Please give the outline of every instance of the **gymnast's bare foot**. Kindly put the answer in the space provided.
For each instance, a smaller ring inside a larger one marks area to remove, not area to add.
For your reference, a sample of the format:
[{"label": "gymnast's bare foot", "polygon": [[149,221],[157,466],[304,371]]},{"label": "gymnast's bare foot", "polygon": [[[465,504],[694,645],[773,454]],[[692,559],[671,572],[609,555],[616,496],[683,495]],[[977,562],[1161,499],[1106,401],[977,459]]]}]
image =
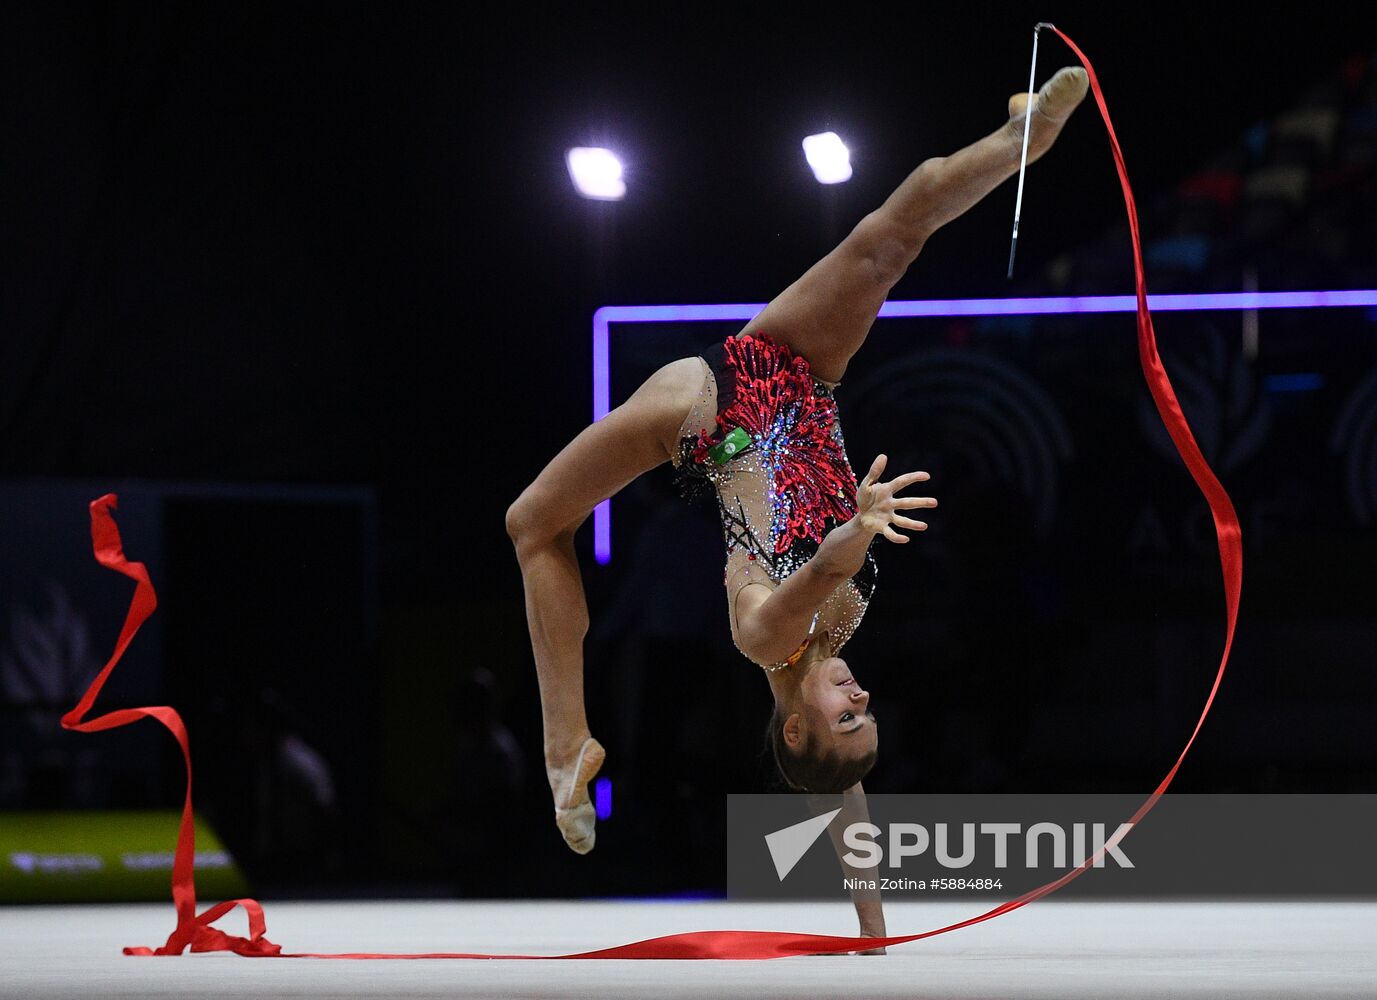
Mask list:
[{"label": "gymnast's bare foot", "polygon": [[[1052,146],[1069,116],[1085,97],[1089,89],[1088,72],[1082,67],[1062,67],[1045,83],[1033,97],[1032,126],[1028,141],[1027,161],[1031,164]],[[1008,103],[1009,120],[1006,127],[1018,142],[1021,157],[1025,122],[1029,119],[1025,115],[1029,102],[1029,93],[1019,92],[1011,96]]]},{"label": "gymnast's bare foot", "polygon": [[595,811],[586,788],[604,763],[605,752],[600,743],[585,732],[559,746],[546,748],[547,775],[554,798],[556,823],[570,848],[581,855],[593,850],[595,842]]}]

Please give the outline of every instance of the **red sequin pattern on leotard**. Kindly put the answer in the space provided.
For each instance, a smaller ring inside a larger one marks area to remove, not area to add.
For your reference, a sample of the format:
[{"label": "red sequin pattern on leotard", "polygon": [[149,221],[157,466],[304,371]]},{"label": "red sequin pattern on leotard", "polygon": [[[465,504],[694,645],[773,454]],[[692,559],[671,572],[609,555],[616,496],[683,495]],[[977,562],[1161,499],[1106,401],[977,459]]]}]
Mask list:
[{"label": "red sequin pattern on leotard", "polygon": [[[730,336],[724,343],[725,361],[735,374],[735,399],[717,417],[718,437],[739,426],[749,433],[773,479],[773,503],[779,506],[771,541],[775,554],[786,553],[797,538],[807,538],[819,543],[826,534],[828,518],[841,524],[856,514],[856,479],[834,431],[837,405],[830,396],[817,394],[807,359],[793,355],[787,347],[761,335],[742,339]],[[694,455],[700,461],[705,460],[710,442],[701,437]]]}]

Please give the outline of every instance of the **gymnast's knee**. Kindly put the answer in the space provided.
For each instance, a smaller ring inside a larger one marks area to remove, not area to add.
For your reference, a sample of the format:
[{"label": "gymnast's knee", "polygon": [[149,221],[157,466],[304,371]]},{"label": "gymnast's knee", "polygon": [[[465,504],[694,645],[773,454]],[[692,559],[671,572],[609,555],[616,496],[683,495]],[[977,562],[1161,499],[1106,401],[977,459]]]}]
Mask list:
[{"label": "gymnast's knee", "polygon": [[572,537],[574,529],[560,528],[532,496],[529,487],[508,507],[505,517],[505,527],[519,558],[538,550],[561,543],[566,535]]},{"label": "gymnast's knee", "polygon": [[507,533],[518,553],[549,539],[541,539],[540,520],[534,504],[530,502],[528,490],[524,492],[506,508],[505,523]]}]

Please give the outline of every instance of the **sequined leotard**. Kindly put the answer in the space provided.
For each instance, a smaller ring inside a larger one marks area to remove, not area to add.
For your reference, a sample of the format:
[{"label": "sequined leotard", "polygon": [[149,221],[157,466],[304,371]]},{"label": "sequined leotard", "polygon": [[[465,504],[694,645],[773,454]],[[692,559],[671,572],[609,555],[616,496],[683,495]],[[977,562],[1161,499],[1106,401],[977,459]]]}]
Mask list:
[{"label": "sequined leotard", "polygon": [[[772,590],[813,556],[827,533],[856,514],[857,481],[847,458],[833,391],[840,385],[813,377],[808,361],[760,332],[729,338],[701,352],[705,378],[698,399],[680,428],[680,451],[673,459],[678,487],[688,500],[715,491],[727,549],[724,579],[727,588],[733,640],[741,650],[735,608],[736,595],[749,583],[761,582]],[[826,630],[834,654],[854,635],[872,594],[876,572],[873,554],[868,549],[864,565],[854,576],[840,583],[818,610],[808,636],[786,663],[794,662],[813,639]],[[748,435],[728,436],[737,427]]]}]

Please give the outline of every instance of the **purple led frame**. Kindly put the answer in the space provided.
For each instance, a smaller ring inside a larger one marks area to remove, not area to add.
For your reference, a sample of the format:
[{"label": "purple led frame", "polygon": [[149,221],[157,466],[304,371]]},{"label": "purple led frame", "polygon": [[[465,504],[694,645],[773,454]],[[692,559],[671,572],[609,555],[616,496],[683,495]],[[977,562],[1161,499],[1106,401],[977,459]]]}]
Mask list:
[{"label": "purple led frame", "polygon": [[[652,323],[698,321],[751,320],[766,307],[763,303],[641,306],[604,306],[595,311],[593,319],[593,421],[601,420],[610,410],[609,323]],[[877,317],[935,317],[1137,312],[1136,295],[1108,296],[886,301]],[[1377,289],[1360,290],[1147,295],[1149,309],[1159,311],[1226,310],[1377,306]],[[611,562],[611,511],[610,498],[599,503],[594,512],[594,553],[599,565]]]}]

